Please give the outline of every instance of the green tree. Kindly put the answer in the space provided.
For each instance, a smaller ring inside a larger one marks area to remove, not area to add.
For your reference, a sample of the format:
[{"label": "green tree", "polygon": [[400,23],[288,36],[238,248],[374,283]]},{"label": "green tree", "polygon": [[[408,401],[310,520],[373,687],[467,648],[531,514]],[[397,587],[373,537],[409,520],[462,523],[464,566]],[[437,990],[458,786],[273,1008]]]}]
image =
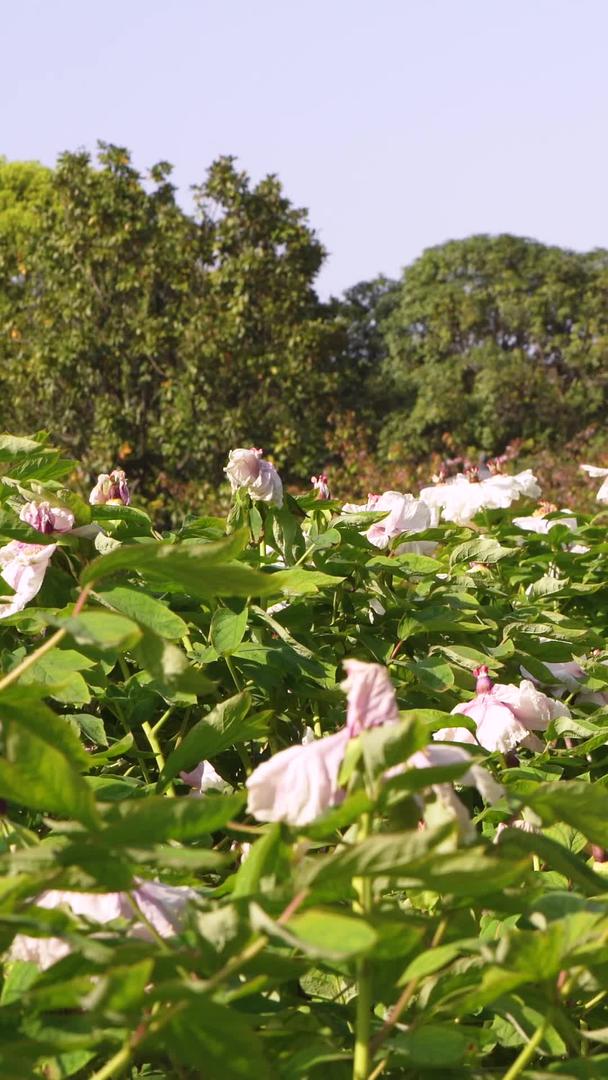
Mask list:
[{"label": "green tree", "polygon": [[118,458],[126,461],[131,479],[150,495],[159,483],[183,501],[187,485],[217,484],[228,449],[238,443],[263,445],[293,477],[302,478],[319,462],[325,420],[338,389],[339,322],[319,301],[312,285],[325,253],[307,222],[306,212],[292,207],[272,175],[253,187],[231,158],[217,160],[196,192],[197,215],[188,215],[177,205],[168,163],[160,162],[142,179],[124,148],[100,143],[98,164],[86,153],[63,153],[51,178],[50,196],[41,208],[36,196],[29,205],[36,210],[33,226],[6,239],[7,267],[26,241],[27,275],[5,273],[0,360],[6,381],[4,423],[18,429],[45,426],[93,471],[110,468]]},{"label": "green tree", "polygon": [[430,249],[404,271],[399,298],[386,327],[388,354],[383,371],[394,392],[396,408],[385,428],[381,443],[386,456],[395,456],[403,450],[418,455],[443,448],[446,436],[461,447],[472,446],[494,453],[516,436],[548,444],[568,438],[604,415],[608,386],[608,311],[605,304],[608,281],[608,252],[576,253],[510,235],[494,236],[476,236]]},{"label": "green tree", "polygon": [[175,380],[167,389],[164,419],[164,455],[172,468],[191,475],[205,462],[208,475],[217,476],[229,446],[255,444],[273,453],[288,475],[303,480],[323,458],[325,426],[339,391],[339,374],[335,358],[342,345],[340,322],[319,300],[312,284],[326,253],[308,223],[306,211],[291,207],[276,176],[268,176],[253,187],[245,173],[237,170],[233,157],[223,157],[211,166],[206,181],[195,192],[200,227],[207,244],[208,260],[201,273],[200,296],[185,335]]}]

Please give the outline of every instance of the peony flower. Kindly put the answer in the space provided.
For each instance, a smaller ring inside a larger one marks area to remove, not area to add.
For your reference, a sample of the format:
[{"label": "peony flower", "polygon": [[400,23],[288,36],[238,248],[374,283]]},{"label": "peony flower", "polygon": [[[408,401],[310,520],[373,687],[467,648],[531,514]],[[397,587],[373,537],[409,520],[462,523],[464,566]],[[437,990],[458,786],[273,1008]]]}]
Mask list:
[{"label": "peony flower", "polygon": [[378,494],[369,493],[367,502],[364,504],[354,504],[348,503],[343,505],[342,510],[342,514],[355,514],[373,512],[380,497]]},{"label": "peony flower", "polygon": [[399,721],[394,689],[387,671],[382,665],[347,659],[343,664],[348,674],[341,686],[347,696],[347,719],[345,727],[332,735],[310,741],[307,730],[302,744],[281,751],[255,769],[246,782],[248,793],[248,810],[259,822],[283,821],[295,826],[306,826],[329,808],[341,803],[344,793],[338,784],[339,771],[351,738],[374,726]]},{"label": "peony flower", "polygon": [[311,482],[319,500],[330,500],[331,498],[327,475],[323,474],[319,474],[319,476],[311,476]]},{"label": "peony flower", "polygon": [[193,770],[189,772],[180,772],[180,777],[184,783],[193,788],[192,795],[199,796],[210,790],[214,790],[222,793],[232,791],[232,786],[219,775],[213,766],[209,761],[203,761]]},{"label": "peony flower", "polygon": [[[410,494],[404,494],[394,491],[388,491],[374,499],[374,512],[387,511],[385,518],[370,526],[365,535],[373,545],[382,549],[387,547],[392,539],[404,532],[423,532],[431,526],[431,513],[428,506],[421,500],[417,500]],[[416,548],[434,549],[436,545],[431,542],[420,542],[416,544],[405,543],[399,546],[398,554]]]},{"label": "peony flower", "polygon": [[605,478],[598,491],[596,496],[596,500],[603,503],[608,503],[608,469],[585,464],[583,464],[579,468],[588,473],[589,476],[593,478]]},{"label": "peony flower", "polygon": [[[526,516],[513,518],[513,524],[525,531],[529,531],[545,535],[554,527],[560,525],[572,530],[577,529],[577,518],[564,516],[557,518],[548,518],[538,515],[530,515]],[[568,510],[561,510],[559,514],[566,515],[570,513]]]},{"label": "peony flower", "polygon": [[293,746],[279,752],[256,768],[246,782],[248,793],[247,809],[258,821],[267,822],[282,821],[294,826],[308,825],[329,808],[340,803],[344,795],[338,784],[338,776],[350,737],[348,729],[344,728],[336,733],[303,745]]},{"label": "peony flower", "polygon": [[[476,724],[475,737],[479,744],[489,751],[508,752],[520,744],[532,749],[544,749],[543,744],[531,732],[546,730],[550,721],[561,715],[571,715],[566,706],[537,690],[529,680],[522,680],[519,687],[509,684],[493,684],[486,666],[482,665],[477,671],[476,695],[471,701],[457,705],[451,713],[471,716]],[[444,741],[473,742],[474,738],[471,733],[461,728],[446,728],[434,733],[434,739]]]},{"label": "peony flower", "polygon": [[47,534],[54,532],[62,533],[72,530],[75,522],[74,515],[68,509],[61,507],[54,507],[47,501],[32,501],[25,504],[21,509],[19,519],[28,524],[40,533]]},{"label": "peony flower", "polygon": [[347,715],[346,726],[351,737],[359,735],[364,730],[387,723],[397,723],[399,718],[394,688],[386,668],[379,664],[362,662],[354,659],[343,660],[343,666],[347,673],[347,677],[340,686],[347,695]]},{"label": "peony flower", "polygon": [[[65,906],[69,908],[73,914],[102,925],[120,918],[136,920],[131,932],[136,936],[148,939],[152,936],[149,925],[163,938],[172,936],[180,929],[186,903],[197,895],[193,889],[180,886],[170,886],[155,882],[139,881],[131,893],[117,892],[98,894],[70,891],[48,890],[35,900],[37,907],[49,909]],[[19,933],[14,939],[8,954],[8,959],[33,962],[44,970],[71,952],[72,948],[69,942],[59,937],[32,937]],[[138,914],[143,915],[143,921],[137,921]]]},{"label": "peony flower", "polygon": [[42,585],[48,564],[56,548],[55,544],[45,545],[29,544],[14,540],[0,549],[0,575],[15,590],[15,595],[8,598],[0,597],[0,619],[21,611],[38,593]]},{"label": "peony flower", "polygon": [[274,504],[280,508],[283,503],[283,488],[281,479],[274,465],[262,458],[263,451],[255,448],[239,448],[230,451],[228,463],[224,470],[228,477],[233,493],[239,489],[244,488],[252,499]]},{"label": "peony flower", "polygon": [[420,498],[437,514],[440,509],[444,520],[465,525],[482,509],[505,509],[522,496],[536,498],[540,496],[541,490],[531,470],[526,470],[513,476],[499,474],[491,475],[484,479],[471,480],[461,474],[445,481],[423,488],[420,493]]},{"label": "peony flower", "polygon": [[109,474],[99,474],[97,481],[90,494],[89,499],[90,504],[117,504],[130,505],[130,495],[125,472],[121,469],[115,469]]}]

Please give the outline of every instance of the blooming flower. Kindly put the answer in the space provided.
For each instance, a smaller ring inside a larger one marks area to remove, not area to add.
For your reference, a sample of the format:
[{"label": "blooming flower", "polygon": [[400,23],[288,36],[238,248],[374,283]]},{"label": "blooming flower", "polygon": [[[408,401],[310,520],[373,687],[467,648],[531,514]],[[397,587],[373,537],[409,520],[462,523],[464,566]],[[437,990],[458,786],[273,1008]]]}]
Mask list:
[{"label": "blooming flower", "polygon": [[[91,922],[105,924],[119,918],[136,920],[131,932],[136,936],[146,938],[151,936],[148,924],[163,938],[172,936],[180,929],[187,901],[196,897],[194,890],[181,886],[170,886],[155,882],[140,881],[131,893],[115,892],[100,894],[51,890],[45,892],[35,901],[38,907],[52,909],[62,906],[68,907],[74,915],[82,916]],[[44,970],[72,951],[69,942],[59,937],[32,937],[19,933],[14,939],[9,952],[9,959],[31,961]],[[137,921],[138,914],[143,915],[143,921]]]},{"label": "blooming flower", "polygon": [[193,770],[189,772],[180,772],[180,776],[184,783],[193,788],[192,795],[197,796],[201,795],[208,791],[213,790],[220,792],[228,792],[232,790],[232,786],[219,775],[213,766],[209,761],[203,761]]},{"label": "blooming flower", "polygon": [[596,500],[604,503],[608,503],[608,468],[603,468],[585,464],[581,464],[580,469],[588,473],[591,478],[605,478],[598,491],[596,496]]},{"label": "blooming flower", "polygon": [[331,497],[327,475],[323,474],[319,474],[319,476],[311,476],[311,482],[317,493],[317,498],[320,500],[329,500]]},{"label": "blooming flower", "polygon": [[20,519],[41,533],[46,534],[57,532],[61,533],[70,531],[74,527],[75,519],[71,511],[62,507],[54,507],[47,501],[32,501],[27,503],[22,507],[19,515]]},{"label": "blooming flower", "polygon": [[560,525],[572,530],[577,529],[577,520],[575,517],[567,516],[570,512],[566,510],[561,510],[560,514],[565,515],[558,518],[549,518],[535,514],[527,516],[513,518],[513,524],[525,531],[529,531],[545,535],[554,527]]},{"label": "blooming flower", "polygon": [[[386,512],[384,517],[370,526],[365,534],[370,543],[381,549],[387,548],[393,538],[405,532],[418,533],[430,528],[433,522],[431,510],[426,503],[408,493],[404,494],[394,491],[387,491],[380,495],[369,494],[367,504],[345,504],[342,509],[343,514],[374,512]],[[419,554],[429,554],[437,545],[431,541],[406,542],[399,545],[396,550],[398,554],[409,552]]]},{"label": "blooming flower", "polygon": [[282,821],[295,826],[303,826],[310,823],[323,812],[341,801],[344,794],[338,783],[339,772],[349,740],[368,728],[399,720],[394,688],[384,666],[346,659],[343,663],[348,675],[342,686],[347,695],[347,718],[345,727],[332,735],[310,741],[306,734],[304,744],[285,749],[257,767],[247,780],[248,798],[248,811],[261,822]]},{"label": "blooming flower", "polygon": [[224,470],[228,477],[233,493],[239,489],[244,488],[252,499],[274,504],[279,507],[283,505],[283,487],[279,474],[273,465],[262,457],[263,451],[255,448],[238,448],[230,451],[228,463]]},{"label": "blooming flower", "polygon": [[14,540],[0,549],[0,575],[15,591],[15,595],[8,598],[0,597],[0,619],[21,611],[37,594],[41,588],[49,561],[56,549],[56,544],[45,545],[29,544]]},{"label": "blooming flower", "polygon": [[466,525],[480,509],[505,509],[522,496],[538,498],[542,492],[533,474],[529,469],[512,476],[500,474],[491,475],[484,479],[472,480],[461,474],[442,482],[423,488],[420,493],[420,498],[437,514],[441,511],[444,520]]},{"label": "blooming flower", "polygon": [[[404,532],[420,532],[430,528],[431,514],[427,505],[421,500],[417,500],[410,494],[404,494],[394,491],[387,491],[375,499],[373,508],[375,512],[386,511],[386,516],[381,520],[371,525],[365,534],[371,543],[380,548],[386,548],[392,539]],[[402,545],[398,550],[409,550],[410,545]],[[431,547],[436,546],[431,543]]]},{"label": "blooming flower", "polygon": [[531,749],[542,749],[543,745],[532,732],[546,730],[551,720],[561,715],[570,716],[569,711],[563,703],[554,700],[536,689],[529,680],[522,680],[519,687],[509,684],[493,684],[486,666],[482,665],[477,671],[476,695],[470,702],[457,705],[451,713],[470,716],[476,723],[475,737],[465,728],[446,728],[434,733],[434,738],[442,741],[477,742],[489,751],[497,750],[506,753],[521,743]]},{"label": "blooming flower", "polygon": [[125,472],[121,469],[115,469],[109,474],[99,474],[97,481],[90,494],[89,499],[90,504],[117,504],[130,505],[130,495]]}]

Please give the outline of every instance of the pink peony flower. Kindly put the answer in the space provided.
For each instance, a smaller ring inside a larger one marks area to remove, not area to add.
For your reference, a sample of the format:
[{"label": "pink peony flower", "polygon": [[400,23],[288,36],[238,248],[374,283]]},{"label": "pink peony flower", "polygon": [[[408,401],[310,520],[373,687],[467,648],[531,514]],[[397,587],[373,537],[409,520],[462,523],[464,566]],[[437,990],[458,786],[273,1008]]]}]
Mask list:
[{"label": "pink peony flower", "polygon": [[252,499],[266,502],[281,507],[283,503],[283,488],[281,479],[273,464],[263,459],[261,450],[253,448],[239,448],[230,451],[228,463],[224,470],[228,477],[233,493],[241,488],[245,489]]},{"label": "pink peony flower", "polygon": [[89,499],[90,504],[117,504],[130,505],[130,495],[125,472],[121,469],[115,469],[109,474],[99,474],[97,481],[90,494]]},{"label": "pink peony flower", "polygon": [[20,519],[41,533],[46,534],[54,532],[62,533],[72,530],[75,522],[74,515],[68,509],[61,507],[52,507],[48,501],[31,501],[22,507],[19,515]]},{"label": "pink peony flower", "polygon": [[[151,934],[148,924],[163,938],[172,936],[181,928],[186,902],[197,897],[195,891],[187,887],[165,885],[157,882],[139,881],[132,893],[118,892],[99,894],[51,890],[44,892],[36,901],[37,906],[48,909],[66,906],[75,915],[82,916],[93,923],[106,924],[118,918],[136,920],[131,932],[136,936],[149,939]],[[32,962],[44,970],[71,952],[71,944],[59,937],[32,937],[19,933],[14,939],[8,954],[9,960],[20,960]],[[144,921],[138,921],[138,914],[144,916]]]},{"label": "pink peony flower", "polygon": [[341,685],[347,696],[347,718],[346,725],[351,737],[358,735],[364,730],[387,723],[397,723],[399,718],[394,688],[386,668],[379,664],[362,662],[354,659],[349,659],[342,662],[348,676]]},{"label": "pink peony flower", "polygon": [[334,734],[320,739],[311,739],[307,728],[303,744],[285,749],[257,767],[246,782],[248,793],[248,811],[261,822],[282,821],[295,826],[306,826],[329,808],[340,803],[344,794],[338,783],[339,771],[350,739],[373,726],[399,721],[394,689],[386,669],[381,665],[346,659],[343,663],[348,675],[341,685],[347,696],[347,719],[345,727]]},{"label": "pink peony flower", "polygon": [[[509,684],[493,684],[486,666],[482,665],[477,671],[476,695],[471,701],[457,705],[451,713],[471,716],[476,724],[475,738],[481,746],[490,751],[496,750],[506,753],[520,744],[532,749],[544,749],[543,744],[532,732],[545,730],[551,720],[561,715],[570,715],[566,706],[537,690],[529,680],[522,680],[519,687]],[[444,741],[474,742],[472,734],[461,728],[446,728],[434,733],[434,739]]]},{"label": "pink peony flower", "polygon": [[579,468],[587,473],[591,478],[605,478],[598,491],[596,496],[596,500],[603,503],[608,503],[608,469],[584,464]]},{"label": "pink peony flower", "polygon": [[319,476],[312,476],[311,481],[313,488],[317,493],[317,498],[320,500],[330,500],[331,498],[327,475],[323,474],[319,474]]},{"label": "pink peony flower", "polygon": [[267,822],[282,821],[294,826],[308,825],[329,808],[338,804],[344,797],[338,783],[338,775],[350,737],[348,729],[344,728],[334,734],[302,745],[293,746],[281,751],[255,769],[246,782],[248,793],[247,809],[258,821]]},{"label": "pink peony flower", "polygon": [[55,544],[45,545],[29,544],[14,540],[0,549],[0,575],[15,591],[15,595],[9,598],[0,597],[0,619],[21,611],[38,593],[42,585],[48,564],[56,548]]}]

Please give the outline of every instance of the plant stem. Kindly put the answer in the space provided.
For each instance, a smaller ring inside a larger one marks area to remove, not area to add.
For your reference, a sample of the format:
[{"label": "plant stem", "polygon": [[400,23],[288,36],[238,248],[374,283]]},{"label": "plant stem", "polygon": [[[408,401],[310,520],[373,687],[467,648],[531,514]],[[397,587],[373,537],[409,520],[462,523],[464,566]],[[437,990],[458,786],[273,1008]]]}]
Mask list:
[{"label": "plant stem", "polygon": [[[355,1038],[353,1065],[353,1080],[367,1080],[370,1069],[370,1047],[372,1004],[372,992],[371,969],[368,959],[361,958],[356,963],[357,1001],[356,1005]],[[372,906],[372,886],[371,879],[364,877],[353,878],[353,885],[358,897],[353,908],[363,914],[369,914]],[[365,840],[370,832],[370,815],[366,813],[361,815],[357,833],[357,841]]]},{"label": "plant stem", "polygon": [[513,1080],[521,1074],[534,1055],[544,1036],[548,1025],[548,1018],[544,1017],[542,1022],[536,1030],[529,1042],[525,1045],[515,1061],[504,1075],[503,1080]]},{"label": "plant stem", "polygon": [[[153,752],[160,775],[164,769],[166,762],[160,745],[153,729],[148,721],[142,721],[142,729]],[[175,797],[175,791],[172,781],[168,782],[165,793],[168,797]]]},{"label": "plant stem", "polygon": [[[0,681],[0,691],[5,689],[20,678],[22,674],[32,666],[44,655],[55,647],[68,633],[67,629],[58,629],[51,637],[32,653],[27,656]],[[93,585],[84,585],[73,609],[72,616],[77,616],[83,608]]]}]

